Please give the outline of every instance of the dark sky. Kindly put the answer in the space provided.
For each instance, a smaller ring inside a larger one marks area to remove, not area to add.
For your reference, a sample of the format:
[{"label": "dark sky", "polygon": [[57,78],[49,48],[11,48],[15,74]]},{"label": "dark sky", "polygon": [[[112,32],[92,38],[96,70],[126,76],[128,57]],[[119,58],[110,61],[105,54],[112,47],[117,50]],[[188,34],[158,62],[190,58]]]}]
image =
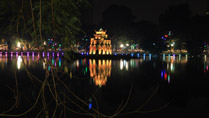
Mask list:
[{"label": "dark sky", "polygon": [[93,12],[93,23],[95,24],[99,24],[97,23],[101,22],[102,16],[103,11],[109,6],[114,4],[118,5],[122,5],[127,7],[131,9],[133,13],[137,18],[136,21],[138,21],[142,20],[142,19],[151,21],[155,23],[158,23],[158,19],[161,13],[163,13],[166,8],[168,8],[169,5],[174,5],[178,4],[187,3],[190,5],[190,8],[194,13],[203,14],[206,12],[209,7],[209,0],[95,0],[94,5],[95,6]]}]

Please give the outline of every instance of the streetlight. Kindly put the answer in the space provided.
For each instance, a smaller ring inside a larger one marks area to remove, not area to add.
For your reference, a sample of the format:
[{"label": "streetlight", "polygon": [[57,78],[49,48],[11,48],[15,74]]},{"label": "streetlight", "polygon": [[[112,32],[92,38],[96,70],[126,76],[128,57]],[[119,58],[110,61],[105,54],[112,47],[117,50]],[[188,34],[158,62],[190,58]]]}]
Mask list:
[{"label": "streetlight", "polygon": [[17,46],[19,49],[21,45],[20,46],[20,42],[19,43],[18,41]]},{"label": "streetlight", "polygon": [[128,42],[126,45],[127,46],[129,46]]},{"label": "streetlight", "polygon": [[122,48],[125,46],[122,44],[119,46]]},{"label": "streetlight", "polygon": [[44,45],[46,45],[46,41],[44,41]]}]

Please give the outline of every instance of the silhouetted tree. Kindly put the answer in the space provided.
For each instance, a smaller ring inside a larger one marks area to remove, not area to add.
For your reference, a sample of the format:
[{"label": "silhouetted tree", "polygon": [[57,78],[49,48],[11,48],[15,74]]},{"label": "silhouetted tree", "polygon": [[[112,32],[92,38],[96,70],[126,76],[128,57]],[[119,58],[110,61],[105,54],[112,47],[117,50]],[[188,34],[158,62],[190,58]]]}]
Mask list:
[{"label": "silhouetted tree", "polygon": [[163,49],[162,44],[162,40],[160,39],[160,35],[159,31],[158,26],[152,23],[153,22],[146,21],[142,21],[138,23],[137,24],[137,32],[139,33],[138,38],[140,46],[143,49],[147,51],[153,52],[155,53],[159,52]]},{"label": "silhouetted tree", "polygon": [[135,16],[133,15],[131,10],[128,8],[123,6],[113,5],[111,6],[110,6],[104,11],[103,15],[103,19],[101,24],[104,29],[107,29],[109,36],[112,40],[113,45],[115,45],[117,50],[118,42],[120,42],[125,39],[123,38],[122,40],[121,37],[126,37],[127,41],[134,40],[135,40],[134,34],[135,36],[136,32],[135,34],[134,24],[134,20]]}]

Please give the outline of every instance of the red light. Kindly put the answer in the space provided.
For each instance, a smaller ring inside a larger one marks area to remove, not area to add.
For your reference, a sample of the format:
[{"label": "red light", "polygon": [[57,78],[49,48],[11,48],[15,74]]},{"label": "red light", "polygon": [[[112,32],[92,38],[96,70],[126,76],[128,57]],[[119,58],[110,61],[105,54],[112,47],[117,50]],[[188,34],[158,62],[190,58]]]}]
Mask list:
[{"label": "red light", "polygon": [[167,73],[164,74],[164,79],[167,80]]},{"label": "red light", "polygon": [[169,35],[165,35],[166,39],[168,36]]}]

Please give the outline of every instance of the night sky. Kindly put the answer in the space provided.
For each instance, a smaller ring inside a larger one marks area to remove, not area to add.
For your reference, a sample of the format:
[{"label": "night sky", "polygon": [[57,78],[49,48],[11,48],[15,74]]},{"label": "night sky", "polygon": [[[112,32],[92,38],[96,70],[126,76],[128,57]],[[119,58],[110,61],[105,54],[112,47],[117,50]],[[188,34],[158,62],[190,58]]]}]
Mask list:
[{"label": "night sky", "polygon": [[209,0],[95,0],[94,4],[93,15],[93,24],[98,24],[101,22],[103,10],[104,11],[108,6],[113,5],[122,5],[127,7],[131,9],[133,13],[134,16],[136,16],[136,21],[145,20],[151,21],[155,23],[158,23],[158,19],[159,17],[169,5],[174,5],[179,4],[188,3],[193,13],[203,14],[206,13],[207,10],[209,10]]}]

